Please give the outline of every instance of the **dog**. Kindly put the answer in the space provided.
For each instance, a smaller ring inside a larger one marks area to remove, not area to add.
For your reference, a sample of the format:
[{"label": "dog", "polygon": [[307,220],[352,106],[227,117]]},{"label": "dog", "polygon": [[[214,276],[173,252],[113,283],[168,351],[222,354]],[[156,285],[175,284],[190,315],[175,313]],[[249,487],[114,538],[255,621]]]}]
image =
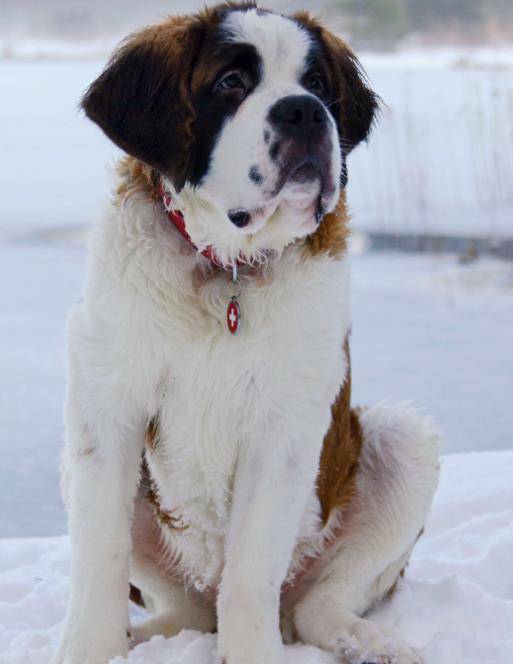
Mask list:
[{"label": "dog", "polygon": [[[155,634],[173,635],[185,628],[218,633],[218,662],[225,664],[283,664],[283,644],[298,640],[331,652],[347,664],[416,664],[422,657],[393,631],[364,617],[369,608],[391,593],[424,526],[437,483],[439,435],[431,420],[406,406],[383,404],[360,410],[350,409],[348,214],[345,195],[347,154],[369,136],[379,103],[351,49],[306,12],[286,16],[248,4],[227,3],[191,15],[170,17],[127,38],[81,101],[86,115],[127,154],[119,161],[111,206],[92,237],[84,300],[71,311],[68,327],[68,385],[65,410],[66,432],[62,477],[71,538],[71,591],[63,635],[53,664],[102,664]],[[129,595],[147,608],[152,618],[132,628],[129,624]]]}]

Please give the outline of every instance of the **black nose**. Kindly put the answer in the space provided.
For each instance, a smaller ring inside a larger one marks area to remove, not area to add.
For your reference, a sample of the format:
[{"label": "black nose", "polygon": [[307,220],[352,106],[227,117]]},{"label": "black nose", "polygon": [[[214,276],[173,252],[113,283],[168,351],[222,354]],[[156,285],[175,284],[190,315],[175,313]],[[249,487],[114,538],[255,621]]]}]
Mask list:
[{"label": "black nose", "polygon": [[240,228],[246,227],[251,220],[251,216],[249,212],[245,210],[239,209],[241,210],[231,210],[227,213],[230,220],[235,225]]},{"label": "black nose", "polygon": [[271,109],[269,115],[269,122],[281,133],[291,137],[300,138],[313,138],[317,137],[324,131],[327,124],[327,114],[321,102],[314,97],[309,95],[290,95],[279,100]]}]

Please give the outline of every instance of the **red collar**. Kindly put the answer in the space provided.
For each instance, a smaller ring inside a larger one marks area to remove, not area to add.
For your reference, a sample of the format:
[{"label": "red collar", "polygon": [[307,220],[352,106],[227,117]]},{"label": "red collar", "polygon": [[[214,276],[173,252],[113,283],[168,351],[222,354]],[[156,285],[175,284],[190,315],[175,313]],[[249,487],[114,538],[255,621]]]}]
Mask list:
[{"label": "red collar", "polygon": [[[158,192],[162,199],[164,204],[165,210],[169,220],[181,234],[185,240],[191,244],[197,251],[199,251],[196,246],[192,241],[190,236],[187,230],[183,214],[172,207],[173,201],[172,197],[160,185]],[[217,256],[213,247],[210,246],[200,252],[203,256],[210,260],[213,265],[225,269],[231,266],[225,266]],[[237,266],[239,267],[245,264],[244,260],[237,259]]]}]

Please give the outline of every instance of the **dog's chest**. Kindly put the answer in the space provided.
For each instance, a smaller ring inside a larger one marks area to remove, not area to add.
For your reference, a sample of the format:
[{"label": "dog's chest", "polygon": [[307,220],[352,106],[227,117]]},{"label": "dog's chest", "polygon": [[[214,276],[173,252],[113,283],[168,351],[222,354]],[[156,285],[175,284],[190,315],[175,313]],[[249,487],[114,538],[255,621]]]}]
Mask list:
[{"label": "dog's chest", "polygon": [[[189,338],[170,353],[167,374],[159,389],[158,425],[146,445],[146,458],[154,489],[153,496],[155,510],[169,552],[180,559],[183,570],[198,588],[217,585],[224,561],[224,542],[229,523],[232,491],[241,446],[258,444],[259,435],[268,429],[269,421],[290,401],[297,404],[298,417],[305,399],[325,400],[327,409],[343,377],[342,343],[347,327],[346,315],[336,305],[345,289],[343,284],[331,286],[329,278],[319,275],[305,293],[293,288],[241,290],[240,303],[243,317],[238,335],[233,338],[226,326],[225,313],[226,302],[211,295],[210,301],[218,307],[217,318],[203,336],[191,329]],[[302,531],[312,530],[317,522],[317,505],[310,506]],[[317,502],[312,488],[312,504]],[[184,307],[195,305],[184,302]],[[308,385],[313,388],[309,396]]]},{"label": "dog's chest", "polygon": [[157,489],[158,509],[161,516],[161,528],[169,550],[180,554],[183,566],[197,585],[203,583],[211,585],[218,581],[223,559],[223,544],[229,520],[233,482],[239,450],[248,426],[247,409],[254,407],[251,391],[251,378],[241,370],[237,381],[233,364],[228,361],[224,363],[210,362],[201,354],[189,358],[189,367],[170,376],[159,413],[158,436],[146,445],[146,457],[150,472]]}]

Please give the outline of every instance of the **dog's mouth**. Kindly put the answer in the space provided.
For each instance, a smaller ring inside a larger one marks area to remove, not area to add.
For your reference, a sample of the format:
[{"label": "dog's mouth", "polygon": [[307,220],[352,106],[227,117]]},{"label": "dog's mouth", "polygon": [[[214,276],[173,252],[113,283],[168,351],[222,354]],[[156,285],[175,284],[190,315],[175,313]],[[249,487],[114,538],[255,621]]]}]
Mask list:
[{"label": "dog's mouth", "polygon": [[314,181],[321,181],[321,171],[318,164],[313,160],[306,160],[293,169],[288,178],[288,182],[301,185],[302,184],[312,183]]},{"label": "dog's mouth", "polygon": [[331,174],[331,164],[329,160],[308,156],[283,169],[278,184],[276,194],[280,199],[288,205],[299,210],[311,209],[316,222],[320,222],[331,203],[336,187]]},{"label": "dog's mouth", "polygon": [[291,160],[282,165],[271,195],[274,197],[280,195],[290,195],[290,193],[309,195],[315,190],[320,191],[324,188],[329,170],[329,165],[314,157],[307,156],[302,158]]},{"label": "dog's mouth", "polygon": [[309,155],[299,158],[291,159],[282,165],[272,188],[265,192],[266,203],[256,208],[248,208],[240,207],[228,210],[228,218],[238,228],[248,233],[252,233],[259,228],[272,216],[279,206],[284,205],[298,212],[302,219],[308,217],[317,224],[321,221],[327,210],[331,207],[336,187],[332,177],[330,160]]},{"label": "dog's mouth", "polygon": [[306,159],[291,169],[291,170],[280,192],[285,202],[292,207],[301,210],[309,209],[315,220],[316,224],[320,223],[324,215],[326,207],[326,192],[332,189],[327,176],[327,170],[318,160],[312,159]]}]

